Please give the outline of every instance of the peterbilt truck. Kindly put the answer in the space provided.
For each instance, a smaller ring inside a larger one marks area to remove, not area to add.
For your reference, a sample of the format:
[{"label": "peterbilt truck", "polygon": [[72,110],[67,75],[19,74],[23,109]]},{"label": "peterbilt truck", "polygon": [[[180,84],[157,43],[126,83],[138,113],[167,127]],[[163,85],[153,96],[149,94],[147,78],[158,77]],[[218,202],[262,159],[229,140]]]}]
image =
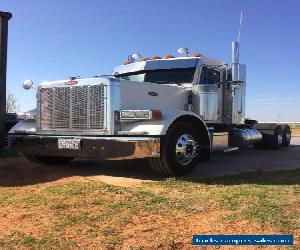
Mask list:
[{"label": "peterbilt truck", "polygon": [[[19,150],[29,160],[39,164],[65,164],[76,158],[127,159],[147,158],[154,171],[161,175],[181,175],[190,172],[199,162],[208,160],[213,152],[219,150],[226,152],[251,147],[270,149],[278,149],[289,146],[291,138],[291,131],[288,125],[272,123],[259,123],[254,120],[246,119],[245,112],[246,84],[246,66],[239,63],[239,43],[235,40],[232,44],[232,62],[228,64],[218,60],[204,56],[199,53],[190,54],[187,48],[178,49],[179,56],[175,57],[169,54],[163,57],[155,56],[151,58],[143,57],[138,54],[132,54],[124,64],[114,68],[113,74],[88,78],[72,77],[66,80],[43,82],[37,87],[37,108],[35,114],[15,125],[9,132],[9,145]],[[26,89],[32,88],[32,81],[27,81],[22,85]]]}]

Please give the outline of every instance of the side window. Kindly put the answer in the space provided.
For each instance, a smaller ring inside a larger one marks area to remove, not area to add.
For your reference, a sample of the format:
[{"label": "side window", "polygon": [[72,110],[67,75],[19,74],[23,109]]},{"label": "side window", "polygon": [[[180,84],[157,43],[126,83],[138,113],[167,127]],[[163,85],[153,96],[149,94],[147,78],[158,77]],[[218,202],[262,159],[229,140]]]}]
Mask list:
[{"label": "side window", "polygon": [[212,69],[204,67],[202,70],[200,78],[200,84],[212,84],[220,82],[220,72],[214,69]]}]

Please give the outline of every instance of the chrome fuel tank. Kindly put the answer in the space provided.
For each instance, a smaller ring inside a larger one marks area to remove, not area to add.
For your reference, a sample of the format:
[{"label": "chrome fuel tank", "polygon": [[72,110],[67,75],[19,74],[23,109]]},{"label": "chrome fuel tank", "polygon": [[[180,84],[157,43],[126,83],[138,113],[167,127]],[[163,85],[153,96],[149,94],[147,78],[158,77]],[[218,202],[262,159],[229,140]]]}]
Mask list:
[{"label": "chrome fuel tank", "polygon": [[229,142],[230,146],[234,146],[242,148],[246,148],[249,146],[254,145],[258,143],[262,140],[262,134],[257,130],[253,128],[235,128],[230,132],[229,137]]},{"label": "chrome fuel tank", "polygon": [[194,111],[204,118],[203,119],[203,120],[208,121],[214,121],[218,119],[218,86],[215,84],[198,84],[200,85],[195,85],[193,88],[193,103]]}]

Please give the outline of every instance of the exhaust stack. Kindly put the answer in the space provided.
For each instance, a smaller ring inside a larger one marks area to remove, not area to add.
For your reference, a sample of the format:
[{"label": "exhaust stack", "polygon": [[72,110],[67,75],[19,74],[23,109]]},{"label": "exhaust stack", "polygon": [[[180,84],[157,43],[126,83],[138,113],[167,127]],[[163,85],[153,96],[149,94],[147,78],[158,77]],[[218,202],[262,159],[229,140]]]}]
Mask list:
[{"label": "exhaust stack", "polygon": [[239,68],[238,70],[239,64],[239,42],[237,41],[233,41],[232,44],[232,80],[235,81],[239,80],[239,76],[238,74]]}]

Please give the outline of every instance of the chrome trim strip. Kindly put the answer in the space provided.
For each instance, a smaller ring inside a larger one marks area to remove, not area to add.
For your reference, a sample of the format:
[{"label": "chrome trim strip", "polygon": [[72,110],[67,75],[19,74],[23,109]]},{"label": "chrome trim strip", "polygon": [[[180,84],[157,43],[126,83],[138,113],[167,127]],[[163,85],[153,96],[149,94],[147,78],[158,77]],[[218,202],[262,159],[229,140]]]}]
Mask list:
[{"label": "chrome trim strip", "polygon": [[118,131],[117,134],[120,135],[147,135],[150,133],[146,131],[135,131],[137,132],[129,131]]},{"label": "chrome trim strip", "polygon": [[[93,136],[83,136],[73,135],[75,136],[67,135],[66,136],[60,135],[61,136],[51,135],[48,136],[44,135],[29,135],[29,134],[25,136],[31,137],[48,138],[70,138],[79,139],[98,140],[117,141],[122,141],[124,142],[129,141],[127,142],[134,141],[142,141],[155,140],[160,141],[160,138],[158,137],[142,137],[132,136],[128,137],[122,136],[110,136],[112,137],[105,136],[101,136],[97,137]],[[17,134],[13,134],[13,135],[18,136]]]}]

